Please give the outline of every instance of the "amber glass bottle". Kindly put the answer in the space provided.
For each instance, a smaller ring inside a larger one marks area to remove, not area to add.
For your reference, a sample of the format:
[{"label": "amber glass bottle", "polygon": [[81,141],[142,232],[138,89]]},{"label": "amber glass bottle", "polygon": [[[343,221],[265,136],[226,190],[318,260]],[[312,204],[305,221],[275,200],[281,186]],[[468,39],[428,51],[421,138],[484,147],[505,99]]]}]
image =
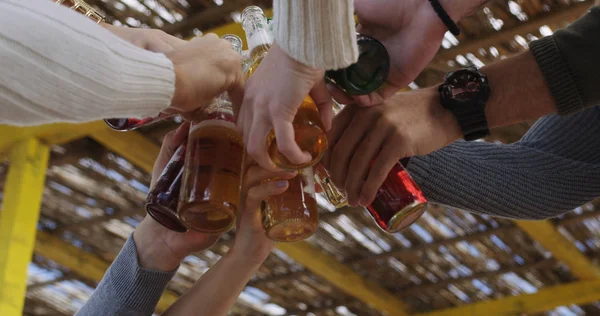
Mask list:
[{"label": "amber glass bottle", "polygon": [[[302,169],[315,164],[321,159],[327,147],[327,138],[315,102],[308,96],[306,96],[299,108],[297,113],[293,121],[295,136],[295,141],[302,150],[311,154],[312,160],[308,163],[299,165],[291,163],[285,156],[278,151],[275,135],[273,129],[269,134],[267,140],[267,146],[269,154],[273,162],[279,167],[285,169]],[[251,76],[259,66],[271,46],[272,38],[269,32],[267,20],[261,8],[254,6],[250,6],[243,10],[242,15],[242,25],[245,31],[252,61],[247,71],[247,77]]]},{"label": "amber glass bottle", "polygon": [[[180,219],[188,228],[205,233],[219,233],[229,230],[234,225],[238,210],[241,185],[242,163],[244,149],[241,136],[236,129],[232,105],[225,93],[214,100],[208,108],[204,111],[203,120],[192,123],[188,139],[187,150],[178,214]],[[235,50],[241,53],[241,39],[234,35],[227,35],[222,38],[231,41]]]},{"label": "amber glass bottle", "polygon": [[318,211],[316,199],[314,178],[312,166],[298,171],[298,175],[292,179],[288,181],[289,185],[288,189],[283,193],[279,195],[273,196],[266,200],[262,208],[263,225],[269,238],[275,241],[282,242],[296,242],[310,237],[318,228]]}]

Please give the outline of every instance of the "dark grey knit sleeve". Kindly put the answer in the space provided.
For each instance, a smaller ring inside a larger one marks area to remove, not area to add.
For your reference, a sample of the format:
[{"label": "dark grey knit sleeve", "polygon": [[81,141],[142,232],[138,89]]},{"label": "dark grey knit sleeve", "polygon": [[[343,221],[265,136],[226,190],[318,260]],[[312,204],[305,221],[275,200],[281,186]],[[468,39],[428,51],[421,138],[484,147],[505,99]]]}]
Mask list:
[{"label": "dark grey knit sleeve", "polygon": [[452,206],[478,213],[504,217],[523,219],[544,219],[557,216],[600,196],[600,108],[594,107],[573,115],[563,117],[556,115],[541,118],[519,142],[512,144],[504,144],[458,141],[445,148],[428,155],[412,158],[407,169],[423,190],[426,196],[430,201]]},{"label": "dark grey knit sleeve", "polygon": [[600,7],[594,7],[586,15],[567,27],[557,31],[552,35],[530,43],[531,50],[556,102],[558,113],[564,115],[576,112],[586,107],[600,105],[600,89],[596,88],[600,80]]},{"label": "dark grey knit sleeve", "polygon": [[168,283],[176,272],[164,272],[148,270],[141,268],[138,263],[136,246],[131,235],[119,254],[105,274],[98,286],[84,306],[75,314],[78,316],[148,316],[153,314],[160,298]]}]

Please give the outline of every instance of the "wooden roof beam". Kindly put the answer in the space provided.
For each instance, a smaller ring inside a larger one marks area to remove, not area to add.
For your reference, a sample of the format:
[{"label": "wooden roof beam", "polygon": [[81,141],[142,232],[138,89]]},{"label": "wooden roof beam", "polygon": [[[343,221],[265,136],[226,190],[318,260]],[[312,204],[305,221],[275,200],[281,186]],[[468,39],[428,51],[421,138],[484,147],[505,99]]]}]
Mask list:
[{"label": "wooden roof beam", "polygon": [[81,124],[52,124],[29,127],[20,127],[4,125],[0,125],[0,135],[3,135],[0,139],[0,153],[7,152],[10,147],[22,140],[32,137],[38,138],[44,144],[49,146],[66,143],[86,136],[90,133],[100,128],[105,127],[105,123],[101,121]]},{"label": "wooden roof beam", "polygon": [[[45,232],[38,231],[34,251],[37,254],[55,262],[64,267],[69,269],[73,273],[85,278],[99,283],[110,264],[93,254],[84,251],[62,240],[58,237]],[[167,290],[162,296],[158,304],[157,309],[163,311],[167,309],[178,297],[178,295]]]},{"label": "wooden roof beam", "polygon": [[445,64],[445,60],[453,60],[458,55],[469,53],[476,52],[481,48],[485,48],[496,45],[499,43],[513,40],[515,35],[520,34],[524,34],[536,31],[543,25],[550,25],[565,21],[571,21],[580,17],[593,5],[592,1],[587,1],[574,3],[564,9],[557,10],[538,18],[533,19],[527,22],[521,23],[519,26],[497,32],[485,37],[486,38],[461,42],[455,47],[448,49],[441,49],[436,56],[437,64],[441,63]]},{"label": "wooden roof beam", "polygon": [[224,17],[231,12],[242,9],[247,6],[252,4],[252,1],[246,0],[226,0],[222,5],[202,10],[195,14],[190,15],[178,23],[167,25],[161,29],[166,33],[173,34],[186,33],[196,28],[203,30],[202,29],[219,22]]},{"label": "wooden roof beam", "polygon": [[590,260],[569,240],[562,234],[558,230],[551,221],[516,221],[517,225],[533,239],[542,245],[546,249],[551,252],[556,259],[564,263],[570,270],[572,274],[582,280],[600,279],[600,269]]},{"label": "wooden roof beam", "polygon": [[499,316],[531,314],[544,312],[560,306],[577,305],[591,303],[600,300],[600,280],[592,280],[590,281],[581,281],[544,288],[533,294],[525,294],[471,304],[427,313],[417,314],[414,316],[463,316],[472,315]]}]

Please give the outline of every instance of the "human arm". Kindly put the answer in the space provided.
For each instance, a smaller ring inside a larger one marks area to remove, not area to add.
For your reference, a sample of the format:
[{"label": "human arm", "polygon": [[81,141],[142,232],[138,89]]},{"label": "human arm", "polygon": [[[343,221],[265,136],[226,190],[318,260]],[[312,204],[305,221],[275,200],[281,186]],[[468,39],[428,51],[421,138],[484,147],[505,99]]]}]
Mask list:
[{"label": "human arm", "polygon": [[600,196],[600,123],[600,108],[594,107],[573,115],[565,117],[554,115],[541,118],[520,141],[513,144],[503,144],[459,141],[428,155],[412,157],[406,168],[420,186],[427,198],[431,201],[482,214],[521,219],[544,219],[558,216]]},{"label": "human arm", "polygon": [[[287,188],[288,182],[284,179],[289,179],[295,176],[295,172],[272,173],[255,166],[249,169],[244,178],[243,193],[242,197],[246,202],[239,215],[234,243],[231,249],[197,281],[195,285],[166,311],[163,315],[202,315],[211,316],[226,315],[251,277],[255,273],[272,250],[274,242],[267,238],[261,221],[260,208],[261,201],[273,195],[283,193]],[[282,179],[284,180],[264,182],[274,178]]]},{"label": "human arm", "polygon": [[[488,77],[491,92],[485,108],[488,125],[493,128],[539,117],[551,113],[565,114],[600,102],[600,95],[595,87],[597,72],[593,69],[600,64],[591,61],[600,50],[600,45],[594,38],[600,27],[600,8],[594,8],[585,16],[562,31],[558,31],[549,39],[532,43],[531,50],[486,66],[480,70]],[[372,120],[379,119],[379,123],[360,121],[349,123],[351,117],[339,118],[329,135],[332,160],[337,162],[332,171],[332,179],[347,189],[350,203],[357,203],[363,190],[366,203],[370,203],[389,170],[401,158],[428,154],[462,137],[462,132],[454,116],[440,105],[439,94],[435,87],[420,90],[397,94],[388,100],[378,109],[364,109],[365,115],[373,115]],[[555,43],[568,43],[573,46],[559,51],[545,46]],[[582,53],[571,55],[568,62],[563,60],[566,53],[574,50]],[[378,161],[373,168],[369,170],[369,161]],[[535,47],[541,42],[543,46],[542,53]],[[353,155],[356,150],[364,154]],[[341,135],[344,130],[348,130],[347,135]],[[363,178],[368,180],[363,185]]]},{"label": "human arm", "polygon": [[[355,8],[359,23],[357,32],[376,38],[386,47],[390,56],[390,71],[386,83],[376,91],[368,95],[349,97],[337,88],[329,87],[332,94],[340,104],[349,104],[356,102],[362,105],[374,105],[379,104],[390,97],[400,89],[405,87],[418,76],[431,61],[440,48],[446,32],[448,31],[447,27],[437,15],[429,1],[413,0],[355,0]],[[439,0],[440,4],[455,23],[472,14],[489,0],[464,0],[460,1],[448,0]]]},{"label": "human arm", "polygon": [[353,15],[353,0],[324,1],[316,0],[274,0],[274,32],[275,42],[258,68],[248,80],[237,124],[243,132],[248,153],[264,168],[273,168],[266,149],[266,137],[270,130],[274,129],[279,149],[293,164],[300,164],[310,160],[309,154],[303,153],[295,141],[292,122],[303,100],[309,93],[319,110],[325,130],[329,128],[332,116],[332,101],[324,82],[324,70],[348,67],[358,59],[358,53]]},{"label": "human arm", "polygon": [[171,41],[180,45],[167,45],[163,50],[176,46],[174,50],[157,53],[136,47],[80,14],[46,0],[27,1],[1,0],[0,5],[0,67],[4,70],[0,80],[0,124],[29,125],[59,122],[82,122],[114,117],[144,117],[156,115],[170,106],[177,112],[190,112],[202,107],[218,93],[229,89],[240,101],[243,82],[237,54],[231,50],[229,44],[212,36],[204,36],[187,42],[176,39]]},{"label": "human arm", "polygon": [[[158,223],[150,216],[146,216],[143,221],[139,224],[105,274],[102,280],[84,306],[78,311],[77,315],[86,316],[107,315],[142,316],[152,315],[161,296],[168,283],[185,257],[193,252],[208,249],[219,239],[220,235],[210,235],[191,231],[184,233],[179,233],[169,230]],[[153,186],[161,172],[175,151],[179,144],[186,140],[190,124],[184,123],[177,131],[167,134],[160,152],[154,166],[151,186]]]}]

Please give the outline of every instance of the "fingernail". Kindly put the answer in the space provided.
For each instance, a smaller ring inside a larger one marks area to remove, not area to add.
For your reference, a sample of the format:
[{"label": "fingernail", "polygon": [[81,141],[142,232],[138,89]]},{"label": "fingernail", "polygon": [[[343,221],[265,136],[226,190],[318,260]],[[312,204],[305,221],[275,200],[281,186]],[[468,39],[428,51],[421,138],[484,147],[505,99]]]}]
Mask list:
[{"label": "fingernail", "polygon": [[285,187],[288,183],[288,181],[286,180],[280,180],[275,182],[275,186],[281,188],[281,187]]},{"label": "fingernail", "polygon": [[359,204],[364,207],[368,206],[367,198],[363,196],[362,195],[359,199]]}]

